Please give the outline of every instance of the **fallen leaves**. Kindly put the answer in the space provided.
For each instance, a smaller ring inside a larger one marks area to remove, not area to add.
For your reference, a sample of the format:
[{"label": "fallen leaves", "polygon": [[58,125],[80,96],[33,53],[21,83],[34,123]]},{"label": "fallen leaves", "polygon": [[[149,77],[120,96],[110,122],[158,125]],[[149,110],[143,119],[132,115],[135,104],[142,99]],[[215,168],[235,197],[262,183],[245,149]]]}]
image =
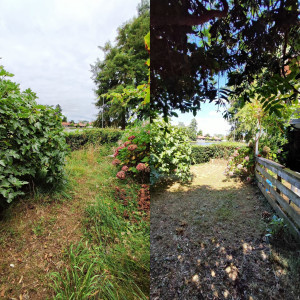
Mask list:
[{"label": "fallen leaves", "polygon": [[237,267],[232,264],[229,265],[231,266],[226,267],[226,269],[225,270],[228,275],[229,278],[233,281],[235,281],[236,280],[238,276],[238,272],[239,272]]}]

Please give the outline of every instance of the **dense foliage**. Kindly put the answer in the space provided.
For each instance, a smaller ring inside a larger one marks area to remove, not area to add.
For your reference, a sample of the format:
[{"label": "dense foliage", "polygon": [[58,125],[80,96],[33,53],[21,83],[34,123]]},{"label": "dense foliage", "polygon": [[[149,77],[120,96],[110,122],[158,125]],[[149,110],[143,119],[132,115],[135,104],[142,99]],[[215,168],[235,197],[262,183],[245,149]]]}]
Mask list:
[{"label": "dense foliage", "polygon": [[[157,111],[166,115],[174,114],[172,110],[177,109],[196,112],[200,108],[200,104],[208,99],[213,102],[217,95],[217,87],[216,76],[227,74],[229,79],[228,85],[234,87],[233,93],[237,95],[244,101],[248,101],[250,97],[247,88],[254,80],[258,80],[263,100],[266,104],[266,109],[272,109],[277,114],[280,110],[280,105],[295,98],[299,92],[299,54],[300,49],[299,12],[299,5],[297,0],[281,0],[277,1],[245,0],[238,1],[228,0],[213,1],[209,0],[200,1],[196,0],[170,1],[152,0],[151,5],[151,42],[152,46],[151,63],[151,92],[154,99],[151,103],[153,112]],[[220,93],[219,102],[227,98],[228,90],[222,89]],[[281,94],[289,95],[281,98],[277,102],[271,97]]]},{"label": "dense foliage", "polygon": [[289,122],[299,105],[295,104],[283,104],[280,113],[280,117],[274,114],[264,110],[264,105],[258,100],[256,94],[256,99],[255,97],[241,107],[239,101],[236,99],[231,99],[228,111],[229,120],[232,125],[230,136],[240,140],[244,137],[247,142],[251,140],[253,141],[258,140],[259,142],[259,149],[261,155],[263,147],[270,147],[270,152],[268,158],[283,163],[285,162],[286,153],[283,151],[288,140],[287,138],[290,125]]},{"label": "dense foliage", "polygon": [[190,177],[191,153],[191,146],[184,129],[174,126],[160,119],[152,120],[151,127],[150,168],[151,166],[151,183],[155,183],[160,177],[174,175],[182,180],[188,180]]},{"label": "dense foliage", "polygon": [[[144,38],[149,31],[150,22],[149,9],[149,1],[142,1],[138,8],[138,16],[134,18],[118,29],[118,33],[115,46],[108,42],[104,47],[99,47],[104,53],[104,60],[98,60],[92,67],[93,78],[96,85],[96,94],[100,97],[96,104],[100,111],[95,124],[100,126],[102,123],[102,113],[103,111],[104,126],[120,126],[124,129],[131,116],[135,114],[139,117],[139,114],[145,114],[149,113],[147,106],[136,114],[135,108],[140,104],[144,89],[143,84],[147,84],[148,80],[148,68],[146,62],[149,57],[149,53],[145,49],[145,43]],[[138,87],[141,94],[135,92]]]},{"label": "dense foliage", "polygon": [[194,164],[198,164],[208,162],[212,159],[218,158],[223,159],[227,159],[231,156],[239,144],[242,148],[244,148],[243,144],[235,143],[227,143],[217,144],[213,144],[205,146],[197,145],[193,145],[191,155],[193,165]]},{"label": "dense foliage", "polygon": [[38,105],[35,100],[38,97],[29,89],[21,92],[19,85],[6,78],[14,76],[6,71],[1,65],[0,70],[0,167],[0,203],[4,200],[11,202],[15,197],[24,193],[24,188],[29,185],[37,186],[46,184],[49,186],[53,186],[61,182],[64,176],[64,165],[67,152],[67,147],[61,123],[61,116],[58,111],[50,107],[42,105]]},{"label": "dense foliage", "polygon": [[66,133],[66,140],[68,145],[70,146],[71,150],[77,150],[81,148],[86,145],[91,144],[96,145],[111,144],[117,142],[121,137],[123,133],[122,130],[113,128],[106,128],[102,129],[99,128],[95,129],[87,129],[79,131],[73,131]]},{"label": "dense foliage", "polygon": [[142,122],[137,122],[135,125],[126,130],[123,138],[123,142],[115,151],[114,155],[115,159],[111,162],[119,168],[119,171],[116,176],[120,179],[124,179],[128,176],[134,177],[138,181],[144,183],[149,183],[150,169],[149,165],[150,151],[150,123],[148,122],[140,123]]}]

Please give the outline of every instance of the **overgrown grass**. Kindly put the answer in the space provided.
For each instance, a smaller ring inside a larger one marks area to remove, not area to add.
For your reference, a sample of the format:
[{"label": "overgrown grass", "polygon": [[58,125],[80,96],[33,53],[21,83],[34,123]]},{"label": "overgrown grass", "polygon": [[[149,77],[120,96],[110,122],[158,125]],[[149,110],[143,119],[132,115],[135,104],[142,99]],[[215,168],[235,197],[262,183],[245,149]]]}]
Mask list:
[{"label": "overgrown grass", "polygon": [[[116,170],[111,164],[112,159],[106,156],[111,153],[111,149],[107,147],[94,148],[90,148],[73,152],[68,163],[69,174],[70,180],[89,174],[89,179],[80,188],[88,190],[83,194],[89,194],[89,190],[93,193],[93,199],[86,201],[85,215],[82,223],[83,239],[77,244],[73,244],[65,250],[65,260],[68,266],[60,271],[51,274],[53,288],[55,292],[55,299],[148,299],[149,293],[150,251],[150,233],[149,218],[137,210],[137,194],[140,186],[129,180],[121,181],[116,178]],[[126,200],[116,197],[115,186],[123,190]]]}]

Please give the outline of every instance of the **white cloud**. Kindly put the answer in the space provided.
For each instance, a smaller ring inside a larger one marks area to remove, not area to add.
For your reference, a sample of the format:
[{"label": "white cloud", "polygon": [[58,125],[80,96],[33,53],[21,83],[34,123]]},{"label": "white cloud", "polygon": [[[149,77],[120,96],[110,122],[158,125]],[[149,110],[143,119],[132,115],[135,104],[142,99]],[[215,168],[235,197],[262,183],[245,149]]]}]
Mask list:
[{"label": "white cloud", "polygon": [[102,53],[97,46],[104,45],[108,40],[114,41],[117,33],[116,29],[135,15],[139,0],[112,0],[108,1],[102,0],[29,0],[25,1],[19,0],[1,0],[0,6],[0,63],[8,71],[15,74],[14,81],[19,82],[22,89],[31,88],[39,97],[38,103],[53,105],[60,104],[65,115],[70,119],[76,120],[81,119],[94,120],[97,110],[93,103],[96,101],[93,91],[95,87],[91,79],[90,64],[94,63],[98,57],[102,59]]},{"label": "white cloud", "polygon": [[198,125],[198,129],[200,129],[204,132],[202,133],[205,134],[209,133],[211,135],[220,134],[227,135],[230,128],[230,126],[226,120],[221,116],[216,116],[214,117],[210,117],[196,118],[197,123]]},{"label": "white cloud", "polygon": [[219,116],[219,113],[216,111],[210,111],[209,114],[209,116]]}]

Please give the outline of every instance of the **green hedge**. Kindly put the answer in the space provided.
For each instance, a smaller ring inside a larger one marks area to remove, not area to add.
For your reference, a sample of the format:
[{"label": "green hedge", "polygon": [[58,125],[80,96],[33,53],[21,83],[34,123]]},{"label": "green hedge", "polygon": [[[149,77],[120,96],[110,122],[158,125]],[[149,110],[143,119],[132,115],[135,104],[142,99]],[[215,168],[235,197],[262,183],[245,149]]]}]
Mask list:
[{"label": "green hedge", "polygon": [[233,143],[227,142],[229,143],[216,144],[212,144],[207,146],[195,145],[192,146],[192,151],[191,155],[192,159],[192,164],[198,164],[208,162],[212,159],[215,158],[219,158],[228,159],[229,157],[234,151],[237,147],[246,147],[246,145],[245,144],[237,143]]},{"label": "green hedge", "polygon": [[70,146],[71,150],[77,150],[81,148],[87,144],[91,144],[95,145],[104,144],[114,143],[118,141],[121,137],[123,133],[123,131],[119,129],[109,128],[100,129],[102,128],[96,128],[98,129],[85,129],[81,131],[67,132],[66,135],[66,140],[68,145]]}]

